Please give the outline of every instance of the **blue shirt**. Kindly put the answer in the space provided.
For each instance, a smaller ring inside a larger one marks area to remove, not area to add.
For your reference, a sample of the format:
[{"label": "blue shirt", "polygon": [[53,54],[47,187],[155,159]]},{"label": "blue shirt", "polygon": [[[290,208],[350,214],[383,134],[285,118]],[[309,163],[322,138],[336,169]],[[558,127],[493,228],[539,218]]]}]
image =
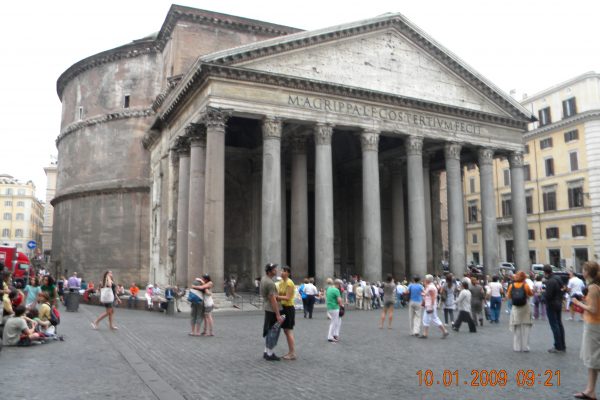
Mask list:
[{"label": "blue shirt", "polygon": [[422,301],[422,296],[423,286],[420,284],[416,283],[412,283],[408,286],[408,290],[410,293],[410,301],[421,303]]}]

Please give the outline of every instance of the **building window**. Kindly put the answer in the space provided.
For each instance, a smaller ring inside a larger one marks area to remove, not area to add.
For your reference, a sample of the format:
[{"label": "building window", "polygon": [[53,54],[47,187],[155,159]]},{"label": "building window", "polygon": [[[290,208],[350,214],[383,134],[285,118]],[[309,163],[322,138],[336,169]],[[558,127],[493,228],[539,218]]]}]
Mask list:
[{"label": "building window", "polygon": [[550,124],[551,122],[551,118],[550,107],[546,107],[546,108],[541,109],[538,111],[539,119],[540,126],[544,126]]},{"label": "building window", "polygon": [[12,214],[10,213],[4,213],[3,219],[6,220],[12,220]]},{"label": "building window", "polygon": [[568,198],[569,208],[575,208],[584,206],[584,202],[583,181],[578,181],[574,182],[568,182]]},{"label": "building window", "polygon": [[578,130],[576,129],[564,133],[564,137],[565,143],[572,142],[570,141],[578,140]]},{"label": "building window", "polygon": [[529,229],[528,232],[528,240],[535,240],[535,230],[531,229]]},{"label": "building window", "polygon": [[470,201],[468,205],[468,219],[469,223],[473,223],[477,222],[477,202],[475,201]]},{"label": "building window", "polygon": [[23,201],[18,201],[17,203],[17,207],[25,207],[25,202]]},{"label": "building window", "polygon": [[124,98],[124,108],[126,109],[130,107],[130,95],[125,95]]},{"label": "building window", "polygon": [[530,149],[529,148],[529,144],[526,144],[524,148],[524,152],[525,154],[529,154]]},{"label": "building window", "polygon": [[504,217],[508,217],[512,216],[511,203],[511,198],[507,196],[503,196],[501,206],[502,204],[502,216]]},{"label": "building window", "polygon": [[575,97],[572,97],[562,102],[563,110],[563,118],[567,118],[577,114]]},{"label": "building window", "polygon": [[525,164],[523,168],[524,174],[524,180],[526,181],[530,181],[531,179],[530,165],[529,164]]},{"label": "building window", "polygon": [[473,177],[472,176],[469,180],[470,193],[475,193],[475,178]]},{"label": "building window", "polygon": [[526,210],[527,214],[533,214],[533,202],[532,195],[531,193],[527,193],[525,198],[526,202]]},{"label": "building window", "polygon": [[544,211],[555,211],[557,207],[556,206],[556,185],[551,185],[553,186],[543,187],[543,203]]},{"label": "building window", "polygon": [[559,237],[559,228],[557,227],[549,227],[551,228],[546,228],[546,235],[547,239],[558,239]]},{"label": "building window", "polygon": [[2,237],[10,237],[10,229],[6,228],[5,227],[2,231]]},{"label": "building window", "polygon": [[570,163],[570,170],[573,171],[577,171],[578,169],[578,153],[575,151],[569,153]]},{"label": "building window", "polygon": [[544,160],[545,168],[545,172],[547,177],[550,176],[554,176],[554,168],[553,157],[552,159],[551,157]]},{"label": "building window", "polygon": [[540,149],[542,150],[548,148],[552,148],[553,146],[552,138],[550,137],[551,138],[547,138],[540,140]]},{"label": "building window", "polygon": [[6,195],[13,195],[13,189],[11,188],[7,188],[6,191]]},{"label": "building window", "polygon": [[6,206],[12,206],[12,201],[5,201],[4,204]]},{"label": "building window", "polygon": [[16,216],[16,220],[19,221],[25,220],[24,219],[24,214],[22,213],[17,213]]},{"label": "building window", "polygon": [[472,242],[473,244],[477,244],[478,242],[478,236],[475,232],[473,235],[472,233]]},{"label": "building window", "polygon": [[15,236],[16,238],[20,238],[23,237],[23,229],[16,229],[15,232]]},{"label": "building window", "polygon": [[584,224],[579,224],[577,225],[573,225],[572,228],[572,236],[575,237],[585,237],[586,235],[586,225]]},{"label": "building window", "polygon": [[22,196],[26,194],[26,190],[24,189],[18,189],[18,195]]},{"label": "building window", "polygon": [[510,186],[510,171],[509,169],[505,169],[503,170],[504,186]]}]

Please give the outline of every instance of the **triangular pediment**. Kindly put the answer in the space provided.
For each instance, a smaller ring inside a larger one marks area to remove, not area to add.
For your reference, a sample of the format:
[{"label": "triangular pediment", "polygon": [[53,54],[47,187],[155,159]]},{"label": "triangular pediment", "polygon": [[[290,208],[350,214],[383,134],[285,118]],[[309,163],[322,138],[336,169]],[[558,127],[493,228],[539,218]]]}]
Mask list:
[{"label": "triangular pediment", "polygon": [[342,85],[481,112],[526,120],[531,119],[531,114],[507,95],[499,90],[452,53],[444,48],[399,14],[391,15],[311,32],[304,32],[253,44],[203,57],[201,61],[211,63],[223,64],[280,75],[284,75]]}]

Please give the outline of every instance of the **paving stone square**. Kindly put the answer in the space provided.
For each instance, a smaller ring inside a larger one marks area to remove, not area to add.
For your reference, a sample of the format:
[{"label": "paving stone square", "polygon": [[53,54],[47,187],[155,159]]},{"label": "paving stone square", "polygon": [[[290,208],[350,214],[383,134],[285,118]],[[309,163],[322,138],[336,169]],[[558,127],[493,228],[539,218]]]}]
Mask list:
[{"label": "paving stone square", "polygon": [[[66,342],[54,342],[29,348],[4,348],[0,355],[0,380],[3,393],[11,393],[10,399],[97,399],[131,397],[138,399],[273,399],[290,392],[293,399],[358,399],[376,398],[429,399],[571,399],[573,393],[584,388],[587,371],[578,358],[583,323],[564,321],[568,348],[566,354],[549,354],[546,350],[552,346],[552,336],[547,321],[536,321],[532,330],[530,354],[512,352],[512,334],[508,329],[508,315],[503,313],[500,325],[485,325],[472,335],[464,328],[442,341],[440,331],[432,329],[428,340],[422,340],[409,336],[406,310],[396,310],[392,329],[378,329],[379,312],[350,310],[343,318],[340,343],[327,343],[328,320],[325,311],[317,311],[312,320],[303,319],[300,311],[295,330],[298,358],[294,361],[266,362],[262,358],[264,343],[261,337],[263,316],[261,312],[215,313],[215,337],[189,337],[188,315],[167,316],[161,313],[116,309],[116,320],[119,330],[112,333],[104,321],[98,331],[91,330],[90,323],[103,308],[83,305],[76,314],[64,312],[59,332],[66,335]],[[507,371],[506,386],[471,386],[472,370]],[[517,380],[518,370],[533,370],[536,375],[534,385],[529,388],[524,379]],[[545,370],[560,371],[560,387],[554,374],[551,387],[544,386]],[[433,385],[419,384],[418,370],[425,376],[427,369],[433,372]],[[275,351],[281,356],[288,350],[283,334]],[[451,386],[443,385],[444,369],[448,383],[450,374],[458,372],[458,387],[453,377]]]}]

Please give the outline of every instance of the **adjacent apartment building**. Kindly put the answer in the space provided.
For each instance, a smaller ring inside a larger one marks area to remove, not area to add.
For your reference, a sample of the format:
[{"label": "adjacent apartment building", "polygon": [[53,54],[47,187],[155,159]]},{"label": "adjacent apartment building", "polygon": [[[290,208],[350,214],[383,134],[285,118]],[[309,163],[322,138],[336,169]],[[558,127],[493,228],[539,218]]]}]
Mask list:
[{"label": "adjacent apartment building", "polygon": [[[538,121],[530,124],[525,137],[525,151],[524,155],[528,222],[529,252],[531,263],[545,263],[580,270],[582,262],[593,259],[597,260],[600,254],[600,73],[590,72],[547,89],[523,100],[521,104],[537,117]],[[513,262],[513,250],[510,172],[508,160],[499,158],[494,160],[494,185],[497,201],[496,206],[499,240],[499,252],[501,260]],[[464,171],[465,210],[467,231],[467,259],[478,263],[482,260],[481,253],[482,246],[480,190],[479,174],[475,165],[466,165]]]},{"label": "adjacent apartment building", "polygon": [[40,244],[43,224],[43,213],[44,209],[43,205],[35,196],[35,186],[32,181],[24,183],[7,174],[0,174],[0,243],[5,244],[12,245],[29,254],[27,247],[27,243],[33,239]]}]

